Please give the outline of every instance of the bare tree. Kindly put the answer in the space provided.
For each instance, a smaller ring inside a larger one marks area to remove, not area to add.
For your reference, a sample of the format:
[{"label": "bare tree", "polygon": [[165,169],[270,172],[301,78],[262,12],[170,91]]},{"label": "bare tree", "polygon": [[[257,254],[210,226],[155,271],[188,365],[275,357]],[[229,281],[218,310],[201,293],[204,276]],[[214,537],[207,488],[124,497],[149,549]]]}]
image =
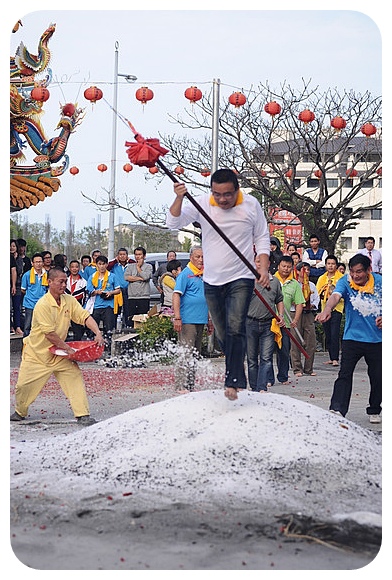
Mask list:
[{"label": "bare tree", "polygon": [[[364,210],[381,208],[381,200],[364,205],[367,198],[363,189],[369,188],[369,180],[377,176],[376,172],[381,164],[381,129],[378,128],[376,136],[368,138],[361,133],[361,127],[368,122],[381,124],[381,97],[374,97],[368,92],[362,95],[350,91],[331,89],[321,94],[304,81],[302,90],[296,91],[284,83],[278,92],[272,91],[267,84],[247,92],[247,103],[236,110],[229,104],[220,104],[219,117],[219,166],[232,168],[238,173],[241,186],[250,188],[267,210],[272,207],[284,209],[299,217],[307,233],[318,232],[323,247],[332,252],[344,231],[355,229]],[[206,187],[199,176],[202,168],[211,166],[211,132],[213,113],[212,93],[173,120],[189,134],[189,130],[201,132],[201,138],[161,135],[161,141],[170,151],[164,161],[180,165],[186,170],[181,179],[198,187]],[[273,117],[264,111],[265,104],[276,100],[281,106],[281,112]],[[339,131],[331,127],[331,119],[337,116],[346,120],[346,127]],[[298,116],[305,109],[314,112],[314,120],[305,124]],[[357,168],[359,179],[348,181],[347,171]],[[304,189],[304,166],[309,174]],[[320,178],[311,178],[318,169]]]}]

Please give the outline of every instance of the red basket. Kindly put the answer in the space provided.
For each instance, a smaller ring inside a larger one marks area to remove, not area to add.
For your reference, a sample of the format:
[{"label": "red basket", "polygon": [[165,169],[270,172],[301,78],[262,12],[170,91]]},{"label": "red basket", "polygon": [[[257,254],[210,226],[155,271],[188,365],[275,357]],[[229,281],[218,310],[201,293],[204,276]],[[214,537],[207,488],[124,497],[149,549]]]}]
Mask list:
[{"label": "red basket", "polygon": [[80,362],[88,362],[96,360],[103,354],[104,350],[104,345],[100,346],[94,341],[73,341],[67,342],[67,345],[76,350],[73,354],[61,354],[61,349],[59,349],[54,345],[49,348],[49,350],[52,354],[56,354],[59,356],[63,356],[68,359]]}]

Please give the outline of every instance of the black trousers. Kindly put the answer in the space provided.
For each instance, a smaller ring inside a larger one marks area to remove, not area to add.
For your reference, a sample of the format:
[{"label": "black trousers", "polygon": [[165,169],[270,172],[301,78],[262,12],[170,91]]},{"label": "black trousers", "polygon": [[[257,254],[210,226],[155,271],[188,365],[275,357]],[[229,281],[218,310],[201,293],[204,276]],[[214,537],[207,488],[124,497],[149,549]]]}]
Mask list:
[{"label": "black trousers", "polygon": [[150,306],[150,298],[143,299],[145,298],[138,299],[128,299],[129,322],[129,326],[133,328],[134,324],[131,318],[135,315],[144,314],[148,313]]},{"label": "black trousers", "polygon": [[368,368],[368,375],[370,383],[370,388],[369,405],[366,410],[368,415],[377,414],[381,414],[382,388],[382,343],[372,343],[349,340],[342,340],[341,360],[339,373],[334,385],[330,406],[331,410],[339,411],[344,416],[347,414],[351,397],[354,371],[359,360],[364,357],[366,363]]}]

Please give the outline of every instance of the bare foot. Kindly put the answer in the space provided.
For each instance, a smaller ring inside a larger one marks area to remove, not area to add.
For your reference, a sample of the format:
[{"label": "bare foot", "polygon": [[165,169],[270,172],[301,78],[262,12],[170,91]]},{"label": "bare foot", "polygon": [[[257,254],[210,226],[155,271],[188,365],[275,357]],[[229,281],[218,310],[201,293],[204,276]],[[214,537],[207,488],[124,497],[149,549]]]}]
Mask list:
[{"label": "bare foot", "polygon": [[339,366],[339,362],[335,360],[333,361],[332,362],[332,366]]},{"label": "bare foot", "polygon": [[236,400],[238,397],[237,389],[233,387],[227,387],[225,390],[224,395],[230,400]]},{"label": "bare foot", "polygon": [[298,377],[302,377],[303,375],[303,373],[301,372],[295,373],[295,376]]},{"label": "bare foot", "polygon": [[327,365],[328,364],[333,364],[333,362],[334,361],[330,360],[323,363],[323,364]]}]

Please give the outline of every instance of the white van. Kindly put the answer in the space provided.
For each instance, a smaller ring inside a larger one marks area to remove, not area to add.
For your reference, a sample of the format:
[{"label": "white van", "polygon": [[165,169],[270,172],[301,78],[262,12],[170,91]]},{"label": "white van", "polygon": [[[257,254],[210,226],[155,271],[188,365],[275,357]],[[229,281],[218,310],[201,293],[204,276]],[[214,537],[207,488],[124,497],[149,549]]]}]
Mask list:
[{"label": "white van", "polygon": [[[167,253],[147,253],[146,255],[145,262],[151,264],[153,269],[153,276],[160,265],[167,262]],[[150,280],[150,301],[152,304],[157,302],[159,303],[161,299],[161,295],[156,288],[152,280]],[[189,252],[176,252],[176,258],[180,261],[183,269],[188,263],[189,261]]]}]

